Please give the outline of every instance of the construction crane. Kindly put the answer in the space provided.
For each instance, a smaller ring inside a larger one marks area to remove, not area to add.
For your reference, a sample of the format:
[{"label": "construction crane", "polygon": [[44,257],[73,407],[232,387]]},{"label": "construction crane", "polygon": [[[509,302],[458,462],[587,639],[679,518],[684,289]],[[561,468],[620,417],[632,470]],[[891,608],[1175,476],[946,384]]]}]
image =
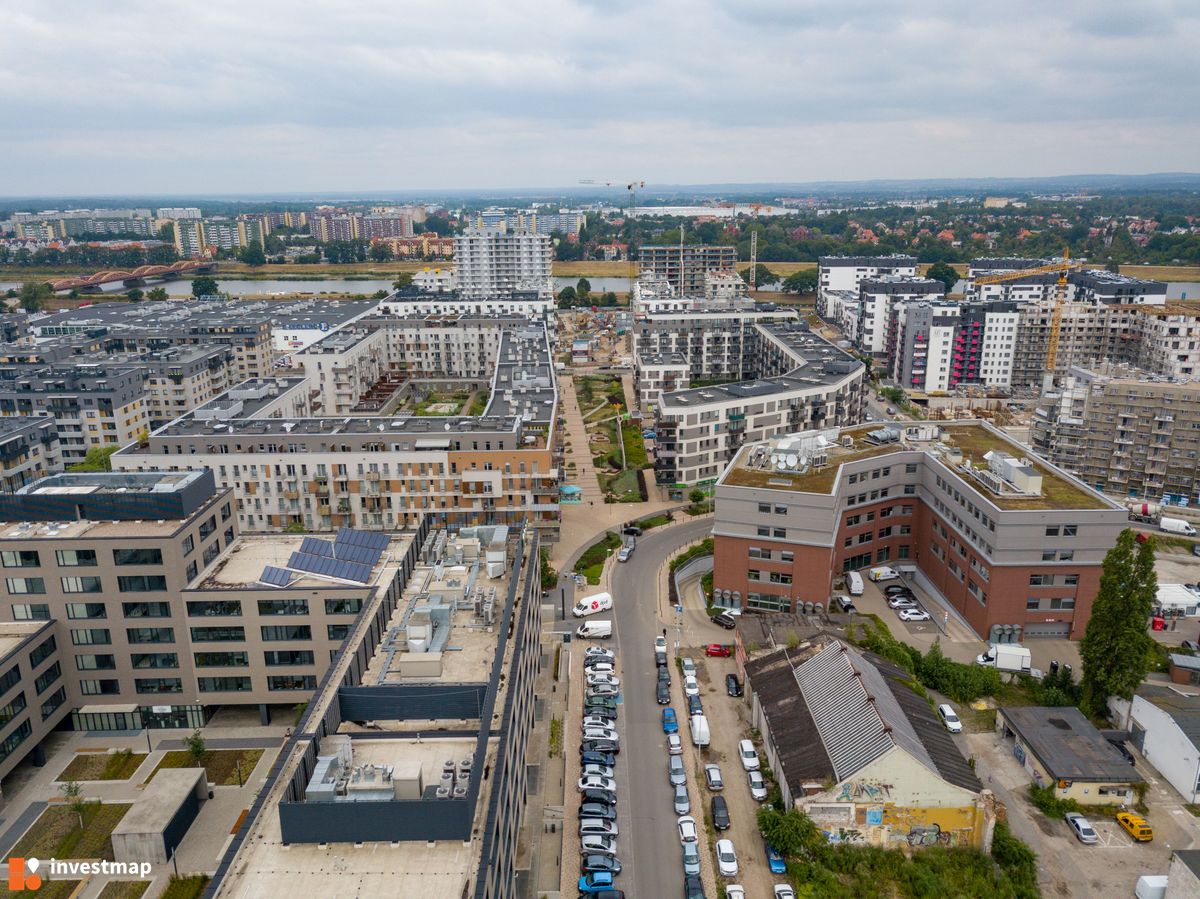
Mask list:
[{"label": "construction crane", "polygon": [[1068,272],[1080,270],[1080,263],[1070,261],[1069,249],[1064,249],[1062,261],[1035,267],[977,277],[973,283],[977,286],[998,284],[1022,279],[1032,275],[1057,274],[1051,317],[1051,322],[1046,361],[1046,376],[1047,386],[1052,385],[1055,373],[1062,321],[1066,299],[1067,278]]},{"label": "construction crane", "polygon": [[627,246],[627,258],[629,265],[628,283],[629,301],[632,306],[635,278],[635,270],[631,250],[633,230],[632,225],[636,203],[637,191],[645,187],[645,180],[618,181],[608,180],[582,179],[577,183],[582,184],[612,187],[624,186],[627,192],[626,220],[628,232],[630,236]]}]

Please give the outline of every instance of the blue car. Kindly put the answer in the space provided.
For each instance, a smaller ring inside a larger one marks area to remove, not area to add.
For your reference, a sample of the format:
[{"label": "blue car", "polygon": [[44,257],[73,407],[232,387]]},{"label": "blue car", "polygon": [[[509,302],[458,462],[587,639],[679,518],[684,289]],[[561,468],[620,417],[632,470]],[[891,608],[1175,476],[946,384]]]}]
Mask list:
[{"label": "blue car", "polygon": [[678,732],[678,724],[676,714],[673,708],[668,707],[662,710],[662,726],[664,734],[674,734]]},{"label": "blue car", "polygon": [[772,846],[769,843],[765,845],[767,858],[769,869],[772,874],[782,874],[786,873],[786,865],[783,856]]},{"label": "blue car", "polygon": [[578,888],[581,893],[598,893],[602,891],[612,889],[614,885],[614,874],[609,871],[592,871],[580,877],[578,883]]}]

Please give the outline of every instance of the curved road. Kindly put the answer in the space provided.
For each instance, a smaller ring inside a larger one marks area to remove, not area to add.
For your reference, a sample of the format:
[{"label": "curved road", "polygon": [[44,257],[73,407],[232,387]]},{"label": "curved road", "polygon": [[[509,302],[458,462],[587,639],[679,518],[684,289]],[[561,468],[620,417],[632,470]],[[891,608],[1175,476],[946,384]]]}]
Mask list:
[{"label": "curved road", "polygon": [[[683,878],[680,847],[667,777],[667,757],[659,707],[655,699],[656,674],[653,649],[654,638],[661,634],[666,623],[659,618],[658,576],[663,562],[685,545],[709,535],[713,519],[706,517],[640,537],[633,557],[626,563],[615,563],[610,580],[614,601],[615,640],[623,675],[621,723],[622,749],[616,772],[622,801],[619,844],[623,869],[621,886],[635,899],[670,899],[683,896]],[[679,677],[672,665],[672,679]]]}]

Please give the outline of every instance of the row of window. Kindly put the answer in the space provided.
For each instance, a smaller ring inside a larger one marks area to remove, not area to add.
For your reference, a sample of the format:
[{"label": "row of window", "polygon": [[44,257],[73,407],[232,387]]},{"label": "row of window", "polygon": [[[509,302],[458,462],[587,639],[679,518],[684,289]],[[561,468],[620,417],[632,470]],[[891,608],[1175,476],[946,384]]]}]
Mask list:
[{"label": "row of window", "polygon": [[[252,679],[247,676],[228,676],[224,677],[201,677],[197,679],[199,692],[243,692],[252,690]],[[267,688],[272,691],[311,691],[316,689],[316,675],[268,675]],[[184,691],[181,678],[136,678],[134,682],[136,694],[180,694]],[[81,692],[86,695],[119,695],[119,681],[108,679],[98,680],[84,680],[80,682]]]},{"label": "row of window", "polygon": [[[164,592],[168,589],[166,577],[162,575],[131,575],[118,577],[118,591],[123,592]],[[46,594],[45,579],[41,577],[27,577],[23,578],[6,578],[6,585],[9,595]],[[64,593],[103,593],[99,578],[86,577],[82,578],[61,578]]]},{"label": "row of window", "polygon": [[769,549],[751,546],[748,551],[749,558],[767,560],[771,560],[778,556],[778,561],[790,563],[794,561],[794,551],[785,551],[787,550],[775,552]]},{"label": "row of window", "polygon": [[[190,629],[191,642],[219,642],[242,641],[246,639],[244,626],[227,626],[223,627],[194,627]],[[261,639],[266,641],[312,640],[312,634],[310,625],[260,626]],[[175,643],[174,628],[131,628],[126,631],[128,642],[135,644]],[[73,646],[111,645],[111,632],[107,629],[73,629],[71,633]],[[350,628],[350,624],[328,624],[327,629],[328,640],[339,641],[346,637]]]},{"label": "row of window", "polygon": [[[119,566],[132,565],[163,565],[162,550],[157,548],[124,548],[112,550],[114,564]],[[79,549],[77,550],[56,550],[55,555],[57,564],[62,567],[93,567],[98,564],[97,553],[92,549]],[[40,552],[35,550],[0,551],[0,567],[12,568],[41,567]]]},{"label": "row of window", "polygon": [[[239,618],[242,614],[241,601],[229,600],[225,601],[188,601],[187,606],[189,616],[202,617],[223,616]],[[257,604],[259,616],[289,615],[307,615],[309,611],[308,600],[302,599],[284,600],[259,600]],[[171,605],[166,602],[132,602],[121,604],[124,618],[168,618],[172,616]],[[107,606],[103,603],[67,603],[65,609],[69,620],[107,620]],[[13,610],[15,620],[50,620],[50,610],[48,604],[15,604]],[[324,600],[326,614],[357,614],[361,609],[362,600],[357,597]]]},{"label": "row of window", "polygon": [[[194,657],[197,667],[249,667],[248,652],[235,652],[195,653]],[[180,667],[177,653],[135,653],[130,655],[133,669],[175,669]],[[286,650],[282,651],[264,651],[264,659],[267,666],[314,665],[314,653],[310,650]],[[111,654],[77,654],[74,659],[78,671],[117,670],[116,657]]]},{"label": "row of window", "polygon": [[1074,597],[1046,598],[1029,597],[1027,600],[1027,610],[1074,610],[1076,601]]},{"label": "row of window", "polygon": [[1048,574],[1033,574],[1029,576],[1029,586],[1036,586],[1040,587],[1060,584],[1064,586],[1078,586],[1079,574],[1066,574],[1062,575]]}]

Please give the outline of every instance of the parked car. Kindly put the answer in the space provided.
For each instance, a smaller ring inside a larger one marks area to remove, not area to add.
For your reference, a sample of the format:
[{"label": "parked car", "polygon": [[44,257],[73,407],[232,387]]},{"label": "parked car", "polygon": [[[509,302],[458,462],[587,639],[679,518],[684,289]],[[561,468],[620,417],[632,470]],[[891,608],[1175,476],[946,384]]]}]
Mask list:
[{"label": "parked car", "polygon": [[899,584],[892,584],[883,588],[883,594],[887,597],[889,597],[900,594],[906,594],[911,595],[911,590],[906,586]]},{"label": "parked car", "polygon": [[739,884],[727,884],[725,890],[726,899],[746,899],[745,891],[743,886]]},{"label": "parked car", "polygon": [[1107,741],[1115,748],[1130,765],[1135,765],[1135,758],[1125,745],[1124,741],[1113,739]]},{"label": "parked car", "polygon": [[674,809],[677,816],[687,815],[690,811],[690,800],[686,784],[679,784],[674,787]]},{"label": "parked car", "polygon": [[627,562],[634,552],[635,548],[633,544],[627,544],[620,549],[617,555],[617,561],[621,563]]},{"label": "parked car", "polygon": [[660,667],[656,669],[657,682],[670,686],[671,678],[669,668],[665,667]]},{"label": "parked car", "polygon": [[582,766],[580,774],[584,777],[592,775],[596,775],[602,777],[613,778],[615,773],[612,767],[594,764],[590,764]]},{"label": "parked car", "polygon": [[734,697],[739,697],[743,695],[743,691],[742,686],[736,674],[730,673],[726,675],[725,683],[726,682],[727,695]]},{"label": "parked car", "polygon": [[593,658],[606,659],[610,661],[615,661],[615,652],[611,649],[601,647],[589,646],[585,651],[585,661]]},{"label": "parked car", "polygon": [[656,700],[659,705],[666,705],[671,702],[671,698],[668,684],[662,681],[659,681],[656,688]]},{"label": "parked car", "polygon": [[693,676],[685,677],[684,684],[684,690],[686,695],[691,696],[698,696],[700,690],[697,679]]},{"label": "parked car", "polygon": [[618,858],[614,856],[601,854],[589,854],[581,857],[581,873],[607,871],[618,875],[621,870],[621,864]]},{"label": "parked car", "polygon": [[590,740],[601,739],[615,742],[619,742],[619,734],[615,728],[608,726],[586,726],[583,730],[583,740]]},{"label": "parked car", "polygon": [[911,622],[927,621],[931,618],[930,614],[924,610],[913,608],[907,608],[899,611],[898,616],[902,621]]},{"label": "parked car", "polygon": [[696,843],[690,842],[682,844],[682,850],[683,868],[685,876],[692,876],[699,875],[701,871],[699,851]]},{"label": "parked car", "polygon": [[669,755],[668,760],[668,765],[669,783],[674,786],[686,783],[686,770],[682,761],[681,756]]},{"label": "parked car", "polygon": [[962,724],[952,707],[948,704],[940,704],[937,708],[937,715],[943,722],[947,730],[952,733],[962,733]]},{"label": "parked car", "polygon": [[600,657],[593,656],[584,660],[583,665],[585,674],[597,674],[602,673],[615,674],[615,663],[611,660]]},{"label": "parked car", "polygon": [[600,685],[607,685],[615,688],[620,686],[620,679],[614,674],[610,672],[599,672],[587,671],[585,674],[586,679],[589,686]]},{"label": "parked car", "polygon": [[696,668],[695,661],[689,657],[685,657],[680,660],[680,667],[685,679],[688,677],[696,677]]},{"label": "parked car", "polygon": [[656,650],[655,655],[655,659],[656,667],[661,668],[667,667],[667,656],[665,650]]},{"label": "parked car", "polygon": [[856,608],[851,597],[844,595],[839,595],[834,597],[833,606],[840,612],[848,614],[856,612]]},{"label": "parked car", "polygon": [[897,595],[888,599],[888,603],[889,607],[895,610],[902,609],[915,608],[917,605],[915,598],[910,595]]},{"label": "parked car", "polygon": [[1063,816],[1066,822],[1078,840],[1086,844],[1094,844],[1098,842],[1098,836],[1089,821],[1082,814],[1075,812],[1068,812]]},{"label": "parked car", "polygon": [[684,894],[684,899],[706,899],[703,883],[699,876],[691,875],[685,877]]},{"label": "parked car", "polygon": [[620,692],[618,686],[614,684],[595,683],[597,684],[587,684],[585,696],[590,697],[614,697]]},{"label": "parked car", "polygon": [[604,820],[615,821],[617,817],[616,806],[598,803],[585,803],[580,806],[579,815],[582,818],[590,818]]},{"label": "parked car", "polygon": [[581,837],[581,853],[586,854],[595,854],[614,855],[616,850],[616,842],[614,838],[600,835],[585,835]]},{"label": "parked car", "polygon": [[724,613],[720,613],[709,617],[711,622],[727,630],[731,630],[736,628],[736,619]]},{"label": "parked car", "polygon": [[681,843],[694,843],[698,841],[698,832],[695,819],[689,815],[678,817],[677,826]]},{"label": "parked car", "polygon": [[764,843],[769,871],[773,874],[781,874],[786,873],[786,863],[781,853],[768,843]]},{"label": "parked car", "polygon": [[667,647],[666,639],[665,635],[660,635],[655,637],[654,644],[655,650],[665,652]]},{"label": "parked car", "polygon": [[615,719],[602,715],[593,715],[589,713],[582,721],[582,726],[585,728],[591,727],[606,728],[615,728]]},{"label": "parked car", "polygon": [[715,851],[720,875],[726,877],[736,876],[738,872],[738,862],[733,842],[728,839],[721,839],[716,842]]},{"label": "parked car", "polygon": [[1153,831],[1143,817],[1130,812],[1119,812],[1116,816],[1117,823],[1135,840],[1139,842],[1148,842],[1153,840]]},{"label": "parked car", "polygon": [[597,752],[615,754],[620,752],[619,742],[609,740],[591,740],[585,739],[581,744],[581,754],[585,752]]},{"label": "parked car", "polygon": [[747,738],[739,742],[738,750],[740,759],[743,767],[746,771],[758,771],[760,764],[753,742]]},{"label": "parked car", "polygon": [[681,737],[677,734],[671,734],[667,736],[667,741],[668,753],[671,755],[682,755],[682,742]]},{"label": "parked car", "polygon": [[760,771],[753,770],[747,772],[750,792],[753,799],[757,801],[765,801],[768,797],[768,791],[765,780]]},{"label": "parked car", "polygon": [[633,536],[635,537],[642,536],[643,532],[641,528],[637,526],[628,526],[622,529],[622,536]]},{"label": "parked car", "polygon": [[711,803],[711,813],[714,828],[719,831],[726,830],[731,826],[731,822],[726,801],[724,796],[712,796]]},{"label": "parked car", "polygon": [[774,899],[797,899],[793,889],[790,885],[782,884],[776,884],[774,887]]},{"label": "parked car", "polygon": [[678,721],[674,709],[670,707],[662,708],[661,716],[662,726],[664,734],[674,734],[678,733]]},{"label": "parked car", "polygon": [[579,820],[579,832],[581,837],[587,835],[598,835],[616,837],[619,833],[617,825],[614,821],[599,819],[584,818]]},{"label": "parked car", "polygon": [[705,652],[706,656],[715,657],[728,657],[732,655],[732,648],[728,645],[716,643],[711,643],[705,646]]},{"label": "parked car", "polygon": [[580,877],[578,883],[578,888],[581,893],[595,893],[612,888],[614,884],[614,874],[609,871],[600,871],[598,872],[590,872]]},{"label": "parked car", "polygon": [[719,791],[723,790],[723,779],[718,765],[714,764],[707,764],[704,768],[705,779],[708,787],[711,791]]},{"label": "parked car", "polygon": [[584,710],[601,709],[616,711],[618,704],[614,698],[606,696],[593,696],[585,699],[584,706]]},{"label": "parked car", "polygon": [[589,775],[580,778],[577,783],[577,789],[581,792],[591,789],[597,789],[606,790],[615,794],[616,792],[616,786],[615,781],[608,777],[597,775]]},{"label": "parked car", "polygon": [[616,794],[608,790],[594,789],[588,789],[581,792],[580,797],[582,803],[596,803],[604,805],[616,805]]}]

